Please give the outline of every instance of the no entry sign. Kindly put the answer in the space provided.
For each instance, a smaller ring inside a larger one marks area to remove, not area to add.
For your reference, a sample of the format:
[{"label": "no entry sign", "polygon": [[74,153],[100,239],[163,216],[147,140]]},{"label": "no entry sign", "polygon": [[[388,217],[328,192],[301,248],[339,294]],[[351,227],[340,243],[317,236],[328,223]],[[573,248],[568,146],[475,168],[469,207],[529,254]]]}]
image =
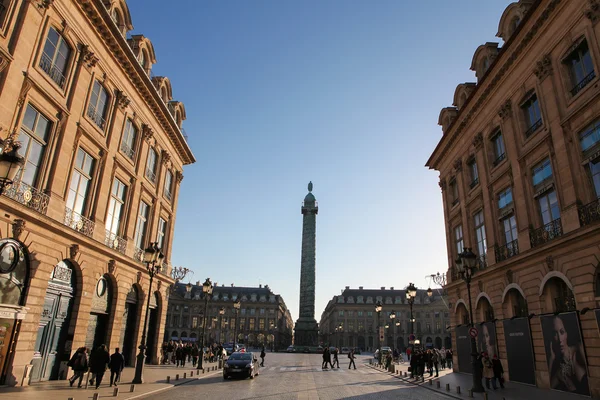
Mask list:
[{"label": "no entry sign", "polygon": [[469,329],[469,334],[472,338],[476,338],[478,335],[478,330],[474,327],[473,327]]}]

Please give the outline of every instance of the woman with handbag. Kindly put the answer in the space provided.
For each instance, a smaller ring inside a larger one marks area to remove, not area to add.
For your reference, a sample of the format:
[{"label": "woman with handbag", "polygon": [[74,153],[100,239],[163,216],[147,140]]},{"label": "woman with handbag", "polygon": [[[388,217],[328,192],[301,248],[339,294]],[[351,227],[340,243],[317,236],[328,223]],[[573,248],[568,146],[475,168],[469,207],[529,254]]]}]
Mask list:
[{"label": "woman with handbag", "polygon": [[503,374],[504,372],[503,367],[497,355],[494,355],[492,360],[492,364],[494,376],[494,380],[498,380],[500,387],[500,388],[504,389],[504,381]]}]

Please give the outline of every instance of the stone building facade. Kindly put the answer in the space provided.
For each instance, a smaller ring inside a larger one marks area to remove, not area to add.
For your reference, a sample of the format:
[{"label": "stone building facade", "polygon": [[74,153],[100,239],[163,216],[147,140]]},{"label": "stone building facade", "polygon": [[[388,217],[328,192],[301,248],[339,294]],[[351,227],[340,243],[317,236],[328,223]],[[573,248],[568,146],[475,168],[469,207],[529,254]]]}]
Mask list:
[{"label": "stone building facade", "polygon": [[[411,332],[410,319],[410,307],[406,298],[406,291],[394,288],[368,289],[361,287],[354,289],[346,287],[341,293],[330,300],[322,314],[319,325],[321,342],[339,347],[359,348],[363,351],[377,348],[378,340],[377,333],[378,323],[374,305],[379,301],[383,304],[380,316],[380,322],[384,329],[384,339],[380,345],[405,350],[409,345],[409,336]],[[450,324],[449,312],[446,300],[441,291],[433,290],[433,295],[429,297],[426,290],[418,290],[413,306],[413,316],[415,320],[413,327],[414,334],[424,347],[450,348],[451,344],[450,333],[447,328]],[[392,311],[396,316],[394,320],[389,318]],[[401,322],[399,326],[395,326],[397,322]]]},{"label": "stone building facade", "polygon": [[[11,137],[21,143],[20,152],[27,162],[15,181],[0,198],[0,384],[19,385],[67,377],[66,363],[73,352],[81,346],[95,347],[100,344],[123,349],[127,364],[133,365],[146,311],[146,299],[150,296],[148,340],[148,362],[156,362],[165,321],[168,287],[175,282],[169,277],[172,239],[183,167],[195,161],[182,129],[185,111],[182,103],[172,100],[169,78],[152,76],[151,69],[156,61],[152,44],[144,35],[128,35],[133,26],[125,0],[2,0],[0,10],[0,136],[4,139]],[[157,242],[166,256],[162,271],[150,291],[146,266],[140,261],[143,250],[151,242]]]},{"label": "stone building facade", "polygon": [[[454,327],[468,323],[468,300],[466,286],[458,275],[454,261],[466,246],[479,256],[479,267],[471,286],[475,322],[495,330],[497,351],[510,380],[525,380],[524,373],[511,360],[518,359],[511,324],[522,319],[522,330],[530,344],[522,343],[533,373],[526,380],[539,386],[600,397],[600,336],[596,317],[600,299],[599,261],[600,257],[600,174],[600,92],[596,69],[600,68],[600,10],[595,0],[520,0],[509,5],[501,17],[497,34],[505,43],[487,43],[476,49],[471,65],[478,82],[458,84],[452,106],[442,110],[438,119],[444,134],[426,165],[439,172],[444,209],[448,259],[448,289]],[[578,356],[568,361],[554,347],[559,337],[552,332],[552,324],[567,328],[569,352]],[[581,372],[575,379],[556,361],[561,358]]]},{"label": "stone building facade", "polygon": [[[268,285],[256,287],[220,286],[215,285],[212,295],[208,299],[208,307],[205,346],[214,343],[233,343],[237,322],[237,336],[236,343],[244,344],[255,347],[265,346],[269,349],[284,350],[292,344],[293,328],[293,320],[282,296],[274,293]],[[205,304],[205,299],[201,281],[194,284],[176,283],[170,296],[164,334],[164,340],[200,343],[203,329]],[[240,299],[240,310],[236,313],[233,304]],[[225,314],[219,313],[222,308]]]}]

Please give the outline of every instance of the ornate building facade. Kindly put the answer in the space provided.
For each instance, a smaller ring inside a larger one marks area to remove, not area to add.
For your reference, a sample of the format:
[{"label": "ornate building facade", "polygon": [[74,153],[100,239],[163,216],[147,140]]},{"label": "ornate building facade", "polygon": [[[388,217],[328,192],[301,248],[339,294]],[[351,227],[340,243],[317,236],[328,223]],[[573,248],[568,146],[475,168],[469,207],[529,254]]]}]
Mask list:
[{"label": "ornate building facade", "polygon": [[[377,314],[375,310],[375,305],[379,300],[382,304],[382,310],[380,316],[380,322],[384,329],[384,338],[380,345],[404,350],[409,344],[409,336],[411,332],[410,319],[410,307],[406,298],[406,291],[394,288],[368,289],[361,287],[354,289],[347,287],[338,295],[333,297],[328,303],[319,322],[321,343],[340,347],[359,348],[363,351],[376,349],[378,344],[377,330],[378,326]],[[429,348],[450,348],[451,344],[450,334],[447,328],[450,324],[448,307],[445,299],[439,291],[435,290],[430,298],[425,290],[418,290],[413,306],[413,331],[416,339],[420,340],[422,345]],[[395,319],[389,318],[393,311]]]},{"label": "ornate building facade", "polygon": [[[281,295],[274,294],[268,285],[256,287],[215,286],[213,292],[208,299],[208,307],[205,346],[214,343],[233,343],[237,325],[237,338],[235,342],[255,347],[265,346],[269,349],[283,350],[292,344],[293,328],[294,327],[291,315]],[[169,303],[166,322],[164,340],[200,343],[204,321],[205,300],[201,281],[194,284],[176,283],[169,299]],[[237,314],[233,305],[238,299],[241,304]]]},{"label": "ornate building facade", "polygon": [[448,291],[458,339],[455,368],[469,372],[468,342],[464,327],[468,322],[468,293],[454,262],[467,246],[480,258],[471,288],[475,323],[488,333],[487,347],[498,354],[510,380],[586,395],[600,396],[600,337],[597,318],[600,301],[599,267],[600,211],[600,92],[596,69],[600,68],[600,10],[595,0],[522,0],[510,4],[500,19],[498,35],[505,43],[487,43],[478,47],[471,64],[478,82],[458,84],[453,105],[442,110],[438,119],[444,134],[426,165],[439,171],[446,227],[448,262]]},{"label": "ornate building facade", "polygon": [[[183,167],[195,161],[181,126],[186,114],[183,104],[171,98],[169,78],[152,76],[151,71],[156,59],[151,41],[142,35],[128,35],[133,26],[125,0],[2,0],[0,4],[0,136],[4,140],[10,137],[21,144],[19,151],[26,161],[17,178],[0,197],[0,321],[0,384],[21,385],[66,377],[70,355],[80,346],[95,347],[100,344],[122,348],[127,364],[133,365],[146,311],[146,299],[150,298],[147,362],[156,362],[165,320],[168,287],[175,282],[169,277],[172,240]],[[162,272],[155,280],[151,292],[146,267],[141,261],[143,250],[152,242],[157,242],[165,256]]]}]

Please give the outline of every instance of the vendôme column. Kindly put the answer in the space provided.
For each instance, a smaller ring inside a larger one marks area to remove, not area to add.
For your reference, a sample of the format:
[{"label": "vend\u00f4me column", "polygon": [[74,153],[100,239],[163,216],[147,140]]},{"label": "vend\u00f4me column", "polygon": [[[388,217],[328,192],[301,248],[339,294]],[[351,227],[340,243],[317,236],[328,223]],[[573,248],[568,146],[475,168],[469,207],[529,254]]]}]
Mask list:
[{"label": "vend\u00f4me column", "polygon": [[302,250],[301,259],[300,294],[300,302],[299,317],[296,322],[294,344],[298,346],[316,346],[318,342],[318,325],[314,317],[315,309],[316,240],[316,216],[318,213],[318,206],[315,198],[312,193],[313,185],[310,181],[308,187],[309,192],[305,197],[301,210],[303,217]]}]

